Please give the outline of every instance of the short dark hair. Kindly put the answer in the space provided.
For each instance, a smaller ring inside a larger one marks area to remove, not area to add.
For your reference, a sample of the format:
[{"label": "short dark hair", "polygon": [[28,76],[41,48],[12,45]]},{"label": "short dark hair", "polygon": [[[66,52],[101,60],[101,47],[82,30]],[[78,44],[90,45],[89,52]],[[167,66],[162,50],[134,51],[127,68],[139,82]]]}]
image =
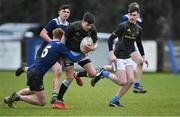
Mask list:
[{"label": "short dark hair", "polygon": [[88,12],[86,12],[83,17],[83,19],[84,21],[90,23],[88,24],[93,24],[95,21],[95,17],[92,13]]},{"label": "short dark hair", "polygon": [[133,13],[131,12],[137,11],[139,14],[140,12],[139,4],[137,2],[133,2],[129,4],[128,7],[128,13]]},{"label": "short dark hair", "polygon": [[133,7],[138,7],[139,9],[139,4],[137,2],[133,2],[129,4],[128,7],[128,8]]},{"label": "short dark hair", "polygon": [[128,9],[128,13],[131,13],[137,11],[139,13],[140,13],[140,9],[136,7],[131,7]]},{"label": "short dark hair", "polygon": [[68,9],[71,10],[71,6],[67,4],[64,4],[60,6],[59,9],[60,10]]}]

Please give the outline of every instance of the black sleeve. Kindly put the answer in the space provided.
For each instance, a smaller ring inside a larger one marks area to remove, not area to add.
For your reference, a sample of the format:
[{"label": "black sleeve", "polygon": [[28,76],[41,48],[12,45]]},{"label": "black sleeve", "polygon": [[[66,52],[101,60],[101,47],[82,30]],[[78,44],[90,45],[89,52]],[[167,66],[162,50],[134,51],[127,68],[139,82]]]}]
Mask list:
[{"label": "black sleeve", "polygon": [[98,39],[97,36],[97,32],[95,26],[93,26],[91,33],[91,37],[93,40],[94,45],[96,43]]},{"label": "black sleeve", "polygon": [[123,34],[125,30],[125,23],[121,23],[121,25],[120,23],[116,29],[115,29],[114,33],[117,37],[121,37]]},{"label": "black sleeve", "polygon": [[117,39],[117,36],[113,34],[112,33],[108,40],[108,45],[109,51],[113,50],[113,41],[116,37]]},{"label": "black sleeve", "polygon": [[139,51],[142,57],[143,56],[146,54],[144,54],[144,50],[141,39],[142,39],[142,38],[141,31],[137,38],[136,43]]},{"label": "black sleeve", "polygon": [[116,29],[111,35],[108,40],[108,43],[109,51],[113,50],[113,40],[118,37],[121,37],[123,35],[125,28],[124,24],[123,23],[119,25]]}]

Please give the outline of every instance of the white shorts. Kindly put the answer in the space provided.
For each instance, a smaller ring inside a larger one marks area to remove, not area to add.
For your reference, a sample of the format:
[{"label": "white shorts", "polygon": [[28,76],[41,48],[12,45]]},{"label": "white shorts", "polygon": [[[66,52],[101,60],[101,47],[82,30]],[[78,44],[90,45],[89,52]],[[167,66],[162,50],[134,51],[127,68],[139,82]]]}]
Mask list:
[{"label": "white shorts", "polygon": [[134,64],[137,64],[135,63],[134,62],[131,58],[126,58],[128,59],[117,59],[117,64],[116,62],[117,68],[117,70],[126,70],[126,67],[131,65],[131,67],[132,65],[134,69]]},{"label": "white shorts", "polygon": [[137,64],[132,60],[133,64],[133,69],[135,70],[137,68]]}]

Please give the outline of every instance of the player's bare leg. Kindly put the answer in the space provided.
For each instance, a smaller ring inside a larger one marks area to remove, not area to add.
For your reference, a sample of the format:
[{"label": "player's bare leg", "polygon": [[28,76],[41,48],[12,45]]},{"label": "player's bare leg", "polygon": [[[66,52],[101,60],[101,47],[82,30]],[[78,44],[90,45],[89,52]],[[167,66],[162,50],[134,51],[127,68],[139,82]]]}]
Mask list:
[{"label": "player's bare leg", "polygon": [[132,59],[137,65],[136,69],[135,70],[135,77],[134,90],[133,89],[134,93],[144,93],[148,92],[144,89],[143,88],[140,84],[141,78],[142,78],[143,68],[143,62],[144,62],[142,57],[139,52],[136,51],[131,54],[132,58]]},{"label": "player's bare leg", "polygon": [[60,63],[57,62],[53,65],[52,69],[54,77],[53,82],[53,91],[51,100],[51,104],[54,103],[57,98],[58,93],[60,84],[60,76],[62,71]]},{"label": "player's bare leg", "polygon": [[30,95],[35,93],[33,92],[29,89],[29,88],[25,88],[20,90],[16,93],[19,95]]}]

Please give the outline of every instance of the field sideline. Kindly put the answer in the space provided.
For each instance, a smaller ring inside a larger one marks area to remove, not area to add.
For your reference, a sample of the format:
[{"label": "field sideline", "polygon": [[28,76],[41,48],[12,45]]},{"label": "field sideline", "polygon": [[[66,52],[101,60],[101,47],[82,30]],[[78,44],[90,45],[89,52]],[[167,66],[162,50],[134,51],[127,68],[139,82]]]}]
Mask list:
[{"label": "field sideline", "polygon": [[[106,79],[101,80],[95,87],[90,87],[90,80],[86,78],[83,79],[84,83],[84,87],[80,87],[76,85],[74,80],[65,96],[64,102],[70,109],[61,110],[57,110],[52,109],[50,103],[49,103],[52,91],[52,78],[53,76],[51,72],[46,75],[44,80],[45,88],[47,98],[47,105],[44,107],[35,106],[27,104],[23,102],[17,102],[17,108],[13,109],[6,106],[3,102],[4,97],[8,95],[13,91],[16,91],[26,86],[26,75],[24,74],[18,78],[16,78],[13,71],[4,72],[6,71],[0,71],[0,102],[1,100],[0,107],[0,116],[134,116],[132,115],[139,116],[180,116],[180,75],[175,76],[171,74],[165,74],[159,73],[147,74],[147,73],[143,75],[142,85],[144,85],[148,92],[145,94],[134,94],[131,89],[122,99],[121,103],[127,107],[123,108],[111,108],[107,106],[111,98],[115,93],[118,88],[118,86],[112,83],[110,80]],[[65,78],[64,73],[62,78]]]}]

